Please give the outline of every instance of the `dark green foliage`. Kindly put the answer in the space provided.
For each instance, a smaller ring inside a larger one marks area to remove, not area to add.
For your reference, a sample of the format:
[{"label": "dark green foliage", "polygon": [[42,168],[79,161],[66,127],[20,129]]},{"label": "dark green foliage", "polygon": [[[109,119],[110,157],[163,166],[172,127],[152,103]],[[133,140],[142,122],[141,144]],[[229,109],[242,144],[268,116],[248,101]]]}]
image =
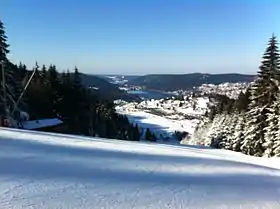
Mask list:
[{"label": "dark green foliage", "polygon": [[148,128],[145,130],[145,136],[144,136],[146,141],[152,142],[156,142],[157,140],[157,138],[155,134]]},{"label": "dark green foliage", "polygon": [[177,75],[172,74],[162,75],[151,75],[141,76],[137,78],[130,80],[128,84],[139,86],[143,86],[149,89],[160,90],[165,91],[169,91],[181,89],[185,90],[188,89],[193,89],[194,86],[199,86],[203,84],[209,83],[214,84],[220,84],[226,82],[249,82],[253,81],[256,76],[252,75],[232,74],[208,74],[194,73],[189,74]]},{"label": "dark green foliage", "polygon": [[0,61],[7,61],[7,55],[9,52],[9,48],[8,50],[9,45],[7,43],[7,37],[5,31],[4,25],[2,21],[0,19]]},{"label": "dark green foliage", "polygon": [[135,141],[139,141],[140,139],[140,135],[138,126],[137,123],[135,127],[133,127],[133,138],[131,138]]},{"label": "dark green foliage", "polygon": [[145,140],[147,141],[151,141],[152,137],[152,134],[149,128],[147,128],[145,134]]},{"label": "dark green foliage", "polygon": [[5,32],[4,26],[0,19],[0,68],[1,90],[0,94],[1,92],[0,99],[1,97],[0,109],[0,113],[1,115],[6,114],[6,111],[4,103],[4,94],[2,84],[2,65],[6,64],[7,59],[7,55],[9,52],[8,48],[7,39]]},{"label": "dark green foliage", "polygon": [[279,73],[280,59],[278,45],[277,40],[275,35],[273,34],[271,39],[269,41],[268,46],[263,56],[262,67],[261,65],[259,74],[261,77],[264,73],[263,72],[271,77],[275,77],[276,76],[279,81]]},{"label": "dark green foliage", "polygon": [[210,109],[207,113],[207,115],[211,122],[214,118],[216,114],[217,115],[224,113],[229,113],[233,112],[234,108],[235,99],[231,99],[225,95],[214,94],[210,94],[209,97],[210,99],[214,99],[216,103],[216,105],[209,108]]},{"label": "dark green foliage", "polygon": [[262,156],[265,151],[264,144],[266,140],[265,138],[266,132],[266,128],[269,124],[268,123],[268,116],[271,112],[270,108],[276,100],[277,94],[279,90],[278,86],[279,84],[279,56],[277,44],[276,37],[273,35],[269,42],[268,46],[264,54],[262,64],[258,73],[258,78],[250,89],[250,101],[248,107],[247,115],[248,127],[246,133],[246,143],[247,147],[243,146],[243,150],[249,150],[247,154],[258,156]]},{"label": "dark green foliage", "polygon": [[186,132],[175,131],[174,136],[175,134],[175,138],[179,141],[180,141],[185,138],[189,136],[189,134],[190,133]]},{"label": "dark green foliage", "polygon": [[139,141],[140,137],[137,125],[136,127],[130,124],[126,116],[118,115],[115,111],[113,102],[99,99],[90,89],[85,88],[81,83],[80,74],[77,68],[75,68],[74,73],[67,72],[59,73],[56,69],[55,65],[51,65],[46,72],[45,67],[40,71],[39,69],[36,74],[36,78],[31,83],[27,91],[26,96],[28,98],[29,112],[33,119],[49,117],[59,117],[68,127],[68,133],[75,134],[79,134],[91,136],[97,136],[109,138],[116,138],[126,140],[130,140]]},{"label": "dark green foliage", "polygon": [[157,140],[157,138],[155,134],[153,133],[152,132],[151,139],[150,138],[151,142],[156,142]]},{"label": "dark green foliage", "polygon": [[[7,35],[6,37],[4,25],[0,19],[0,73],[1,86],[0,95],[0,114],[5,117],[8,117],[15,107],[15,105],[16,101],[20,94],[23,88],[22,87],[22,83],[20,82],[23,75],[23,70],[19,68],[8,60],[7,56],[9,52],[7,40]],[[2,67],[4,67],[5,88],[6,95],[6,97],[4,93],[3,82],[2,71]],[[6,109],[5,107],[4,103],[5,105],[6,103]]]},{"label": "dark green foliage", "polygon": [[239,96],[236,101],[235,101],[233,106],[235,110],[236,109],[239,112],[243,112],[248,110],[248,106],[250,101],[250,95],[251,97],[250,91],[248,88],[247,91],[245,93],[241,92]]}]

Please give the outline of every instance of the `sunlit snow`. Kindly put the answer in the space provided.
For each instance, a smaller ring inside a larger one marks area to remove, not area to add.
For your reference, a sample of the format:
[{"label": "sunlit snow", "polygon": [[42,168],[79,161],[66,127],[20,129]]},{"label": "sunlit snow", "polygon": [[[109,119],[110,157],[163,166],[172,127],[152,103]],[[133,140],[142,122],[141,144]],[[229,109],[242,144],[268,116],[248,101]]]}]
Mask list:
[{"label": "sunlit snow", "polygon": [[179,146],[133,142],[75,136],[7,129],[0,129],[0,209],[12,208],[16,209],[21,208],[108,208],[120,209],[141,208],[234,208],[280,208],[280,159],[271,159],[251,157],[225,150],[204,149],[187,146]]}]

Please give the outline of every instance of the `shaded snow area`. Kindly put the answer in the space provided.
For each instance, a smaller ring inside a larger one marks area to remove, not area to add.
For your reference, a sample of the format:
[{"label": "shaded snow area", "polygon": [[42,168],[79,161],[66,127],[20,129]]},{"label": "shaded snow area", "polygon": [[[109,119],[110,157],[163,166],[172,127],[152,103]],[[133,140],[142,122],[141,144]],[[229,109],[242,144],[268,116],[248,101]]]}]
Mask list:
[{"label": "shaded snow area", "polygon": [[193,147],[108,140],[27,131],[6,129],[0,129],[0,209],[38,208],[42,209],[53,208],[93,208],[102,209],[112,208],[116,209],[147,208],[189,208],[209,209],[226,208],[280,208],[280,169],[280,159],[255,158],[224,150],[204,149]]},{"label": "shaded snow area", "polygon": [[31,130],[36,129],[47,127],[59,125],[63,123],[62,121],[56,118],[53,118],[49,119],[44,119],[28,121],[23,121],[22,123],[22,127],[25,129]]}]

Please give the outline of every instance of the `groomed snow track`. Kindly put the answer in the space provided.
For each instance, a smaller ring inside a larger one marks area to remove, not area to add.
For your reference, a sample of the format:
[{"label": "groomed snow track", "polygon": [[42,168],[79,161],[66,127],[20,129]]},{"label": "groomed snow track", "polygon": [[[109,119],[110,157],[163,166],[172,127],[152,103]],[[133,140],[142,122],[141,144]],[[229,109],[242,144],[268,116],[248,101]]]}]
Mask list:
[{"label": "groomed snow track", "polygon": [[53,208],[112,208],[116,209],[147,208],[195,208],[199,209],[206,208],[244,208],[248,209],[253,208],[280,208],[280,160],[250,157],[241,154],[223,150],[205,149],[193,147],[152,144],[75,136],[8,129],[0,129],[0,209],[38,208],[42,209]]}]

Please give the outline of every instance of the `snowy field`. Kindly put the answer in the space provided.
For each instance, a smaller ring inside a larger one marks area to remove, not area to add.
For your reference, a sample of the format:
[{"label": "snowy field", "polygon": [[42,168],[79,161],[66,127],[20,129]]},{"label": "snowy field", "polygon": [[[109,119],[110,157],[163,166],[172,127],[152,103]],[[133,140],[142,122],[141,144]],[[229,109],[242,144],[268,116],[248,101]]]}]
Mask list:
[{"label": "snowy field", "polygon": [[149,128],[160,140],[160,136],[171,138],[167,141],[162,141],[161,139],[160,142],[172,143],[172,144],[180,142],[176,139],[174,139],[174,135],[175,131],[184,132],[188,132],[191,137],[196,127],[200,120],[199,117],[204,114],[207,109],[207,105],[209,102],[209,98],[199,97],[200,98],[195,98],[190,101],[182,101],[170,99],[168,100],[159,99],[161,100],[149,100],[143,101],[139,103],[135,102],[117,104],[116,111],[120,114],[126,115],[131,123],[136,124],[141,128],[145,129]]},{"label": "snowy field", "polygon": [[175,144],[174,143],[178,144],[180,142],[176,139],[171,138],[173,137],[175,131],[179,131],[181,132],[188,131],[189,133],[193,133],[196,126],[198,122],[199,121],[195,119],[193,120],[175,120],[168,118],[160,116],[145,112],[146,111],[132,111],[126,110],[128,111],[118,111],[118,113],[126,115],[131,123],[136,124],[137,124],[139,128],[146,129],[148,128],[153,131],[154,135],[155,133],[159,140],[161,135],[164,137],[169,137],[169,141],[158,140],[163,143],[165,142],[170,144],[171,143]]},{"label": "snowy field", "polygon": [[73,136],[8,129],[0,129],[0,209],[38,208],[42,209],[53,208],[112,208],[116,209],[147,208],[194,208],[198,209],[209,208],[244,208],[248,209],[253,208],[280,208],[280,160],[251,157],[225,150],[203,149],[194,147],[130,142]]}]

